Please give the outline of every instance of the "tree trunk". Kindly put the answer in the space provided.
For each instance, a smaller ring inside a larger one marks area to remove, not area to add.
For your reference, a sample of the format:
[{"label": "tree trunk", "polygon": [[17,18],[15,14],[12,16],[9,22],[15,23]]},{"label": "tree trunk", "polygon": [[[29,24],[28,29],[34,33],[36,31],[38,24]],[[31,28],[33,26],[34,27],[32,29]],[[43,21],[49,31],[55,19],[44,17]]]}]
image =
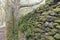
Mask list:
[{"label": "tree trunk", "polygon": [[[18,5],[19,1],[17,0],[11,1],[13,0],[7,0],[7,2],[6,6],[7,4],[6,8],[7,6],[6,13],[6,40],[18,40],[18,16],[19,12],[18,14],[19,9],[18,11]],[[12,4],[12,2],[13,2],[13,3]]]}]

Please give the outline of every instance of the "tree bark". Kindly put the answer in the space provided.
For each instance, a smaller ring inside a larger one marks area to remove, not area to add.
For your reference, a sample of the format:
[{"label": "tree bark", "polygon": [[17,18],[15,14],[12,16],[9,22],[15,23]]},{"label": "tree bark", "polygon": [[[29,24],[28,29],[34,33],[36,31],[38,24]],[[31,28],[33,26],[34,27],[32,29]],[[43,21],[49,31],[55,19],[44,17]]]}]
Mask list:
[{"label": "tree bark", "polygon": [[7,0],[7,1],[6,8],[7,6],[6,13],[6,40],[18,40],[18,13],[19,15],[18,10],[19,12],[18,8],[19,4],[18,6],[19,0],[14,0],[12,4],[12,0]]}]

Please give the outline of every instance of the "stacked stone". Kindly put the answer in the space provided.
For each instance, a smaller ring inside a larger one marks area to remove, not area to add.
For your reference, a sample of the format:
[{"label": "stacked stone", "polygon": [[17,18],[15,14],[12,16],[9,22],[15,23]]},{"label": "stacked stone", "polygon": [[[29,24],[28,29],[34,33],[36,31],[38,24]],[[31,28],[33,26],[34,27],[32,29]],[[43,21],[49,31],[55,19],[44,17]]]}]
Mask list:
[{"label": "stacked stone", "polygon": [[[23,20],[21,21],[23,21],[21,25],[20,26],[20,30],[23,29],[24,27],[23,33],[24,32],[26,32],[27,36],[26,34],[27,38],[27,40],[60,40],[60,12],[55,12],[53,11],[49,13],[48,12],[40,13],[33,13],[26,15],[28,16],[23,17]],[[22,28],[22,27],[23,27],[23,28]]]},{"label": "stacked stone", "polygon": [[[24,33],[25,31],[27,40],[60,40],[60,11],[57,11],[58,9],[55,11],[53,9],[51,10],[47,10],[42,12],[36,11],[33,12],[28,14],[25,16],[21,18],[20,17],[19,26],[21,27],[19,27],[21,32]],[[54,8],[55,9],[58,7]],[[60,8],[60,7],[59,6],[59,8]]]}]

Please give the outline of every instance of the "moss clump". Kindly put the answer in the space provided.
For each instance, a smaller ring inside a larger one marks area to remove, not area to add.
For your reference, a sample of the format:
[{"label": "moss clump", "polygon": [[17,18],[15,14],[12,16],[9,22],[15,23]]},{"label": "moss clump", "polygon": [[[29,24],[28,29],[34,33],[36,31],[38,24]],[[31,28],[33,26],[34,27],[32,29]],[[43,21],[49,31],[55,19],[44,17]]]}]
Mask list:
[{"label": "moss clump", "polygon": [[58,23],[54,23],[54,26],[60,25]]},{"label": "moss clump", "polygon": [[51,31],[47,33],[50,33],[48,34],[52,35],[56,34],[58,30],[56,29],[51,29]]},{"label": "moss clump", "polygon": [[54,37],[57,39],[60,39],[60,34],[57,33]]},{"label": "moss clump", "polygon": [[45,38],[41,38],[40,40],[45,40]]},{"label": "moss clump", "polygon": [[34,31],[35,32],[43,33],[44,31],[44,30],[37,28],[33,29]]},{"label": "moss clump", "polygon": [[56,23],[60,23],[60,20],[55,20]]},{"label": "moss clump", "polygon": [[51,36],[45,36],[46,40],[56,40]]},{"label": "moss clump", "polygon": [[60,25],[59,25],[57,26],[55,27],[59,29],[60,29]]}]

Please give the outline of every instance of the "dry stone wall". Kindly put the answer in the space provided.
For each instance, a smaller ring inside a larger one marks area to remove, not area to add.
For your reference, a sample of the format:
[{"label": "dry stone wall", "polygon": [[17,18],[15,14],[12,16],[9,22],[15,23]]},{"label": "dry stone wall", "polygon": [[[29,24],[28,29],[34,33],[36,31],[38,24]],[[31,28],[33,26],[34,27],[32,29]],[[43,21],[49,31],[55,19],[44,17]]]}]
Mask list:
[{"label": "dry stone wall", "polygon": [[[47,7],[45,7],[46,5],[41,9],[41,7],[38,10],[35,10],[34,12],[32,12],[21,18],[20,18],[20,20],[19,20],[19,30],[20,30],[20,32],[22,32],[22,33],[26,33],[26,38],[27,40],[60,40],[60,10],[59,10],[60,9],[60,6],[54,6],[53,8],[50,8],[52,6],[57,4],[52,3],[52,4],[48,4],[48,5],[51,5],[49,6],[49,9],[48,6]],[[46,8],[48,8],[48,10]],[[45,8],[46,10],[44,10]],[[43,10],[44,10],[44,11]]]}]

